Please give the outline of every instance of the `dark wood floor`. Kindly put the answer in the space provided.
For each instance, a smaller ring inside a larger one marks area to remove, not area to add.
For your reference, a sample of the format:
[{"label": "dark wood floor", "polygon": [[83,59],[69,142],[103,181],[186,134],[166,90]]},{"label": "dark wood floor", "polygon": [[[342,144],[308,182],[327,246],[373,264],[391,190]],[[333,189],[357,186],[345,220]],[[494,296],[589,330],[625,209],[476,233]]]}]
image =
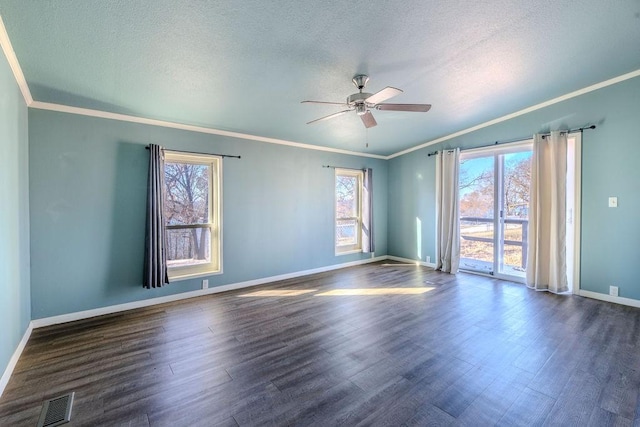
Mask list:
[{"label": "dark wood floor", "polygon": [[43,400],[73,391],[77,392],[71,425],[180,426],[323,425],[594,425],[632,425],[639,409],[640,371],[640,310],[578,297],[536,293],[521,285],[465,274],[451,276],[420,267],[372,264],[221,294],[213,295],[35,330],[0,401],[0,426],[36,426]]}]

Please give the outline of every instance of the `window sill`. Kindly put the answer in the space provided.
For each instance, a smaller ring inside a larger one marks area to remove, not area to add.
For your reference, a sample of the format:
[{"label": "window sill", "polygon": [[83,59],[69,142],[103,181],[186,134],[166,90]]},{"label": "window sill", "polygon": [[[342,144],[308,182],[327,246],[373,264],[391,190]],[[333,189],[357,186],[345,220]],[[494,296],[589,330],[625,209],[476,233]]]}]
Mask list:
[{"label": "window sill", "polygon": [[357,253],[361,253],[363,252],[362,249],[356,249],[354,250],[342,251],[338,252],[338,251],[335,252],[335,256],[347,255]]},{"label": "window sill", "polygon": [[172,274],[170,270],[168,274],[170,283],[187,280],[211,276],[221,275],[224,272],[221,270],[217,271],[209,271],[193,273],[176,273]]}]

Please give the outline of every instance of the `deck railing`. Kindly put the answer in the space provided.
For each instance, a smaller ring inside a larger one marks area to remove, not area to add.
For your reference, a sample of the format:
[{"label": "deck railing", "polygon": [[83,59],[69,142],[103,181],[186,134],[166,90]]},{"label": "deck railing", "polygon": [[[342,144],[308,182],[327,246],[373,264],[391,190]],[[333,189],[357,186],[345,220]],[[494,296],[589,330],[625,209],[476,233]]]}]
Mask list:
[{"label": "deck railing", "polygon": [[[522,251],[521,266],[522,268],[526,268],[527,251],[528,243],[528,219],[516,218],[507,218],[503,220],[505,224],[521,224],[522,241],[514,240],[504,240],[504,245],[509,245],[520,246]],[[461,217],[460,221],[480,223],[487,223],[494,224],[494,219],[490,218],[474,217]],[[463,235],[461,232],[461,238],[470,241],[475,241],[493,243],[494,239],[486,237],[480,237],[468,235]]]}]

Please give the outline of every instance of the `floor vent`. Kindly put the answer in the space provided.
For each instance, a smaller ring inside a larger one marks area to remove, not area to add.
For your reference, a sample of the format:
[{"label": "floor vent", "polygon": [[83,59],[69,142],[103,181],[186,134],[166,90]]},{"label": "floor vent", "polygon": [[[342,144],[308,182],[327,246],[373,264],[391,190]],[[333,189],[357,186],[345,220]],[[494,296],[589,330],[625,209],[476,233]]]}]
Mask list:
[{"label": "floor vent", "polygon": [[75,392],[45,401],[37,427],[55,427],[69,422],[70,420],[73,401]]}]

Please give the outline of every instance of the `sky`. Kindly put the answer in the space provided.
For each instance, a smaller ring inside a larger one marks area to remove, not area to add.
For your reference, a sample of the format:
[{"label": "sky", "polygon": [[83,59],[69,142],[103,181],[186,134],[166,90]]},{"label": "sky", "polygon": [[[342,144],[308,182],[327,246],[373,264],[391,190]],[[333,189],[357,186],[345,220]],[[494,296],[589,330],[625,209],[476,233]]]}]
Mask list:
[{"label": "sky", "polygon": [[[489,156],[464,160],[460,166],[460,176],[462,176],[465,172],[467,177],[474,177],[479,175],[486,171],[493,171],[494,165],[494,155],[487,155]],[[511,153],[504,155],[506,164],[514,163],[526,158],[530,158],[533,152],[529,151],[523,151],[525,152]],[[463,197],[464,195],[474,191],[474,187],[469,187],[460,191],[460,197]]]}]

